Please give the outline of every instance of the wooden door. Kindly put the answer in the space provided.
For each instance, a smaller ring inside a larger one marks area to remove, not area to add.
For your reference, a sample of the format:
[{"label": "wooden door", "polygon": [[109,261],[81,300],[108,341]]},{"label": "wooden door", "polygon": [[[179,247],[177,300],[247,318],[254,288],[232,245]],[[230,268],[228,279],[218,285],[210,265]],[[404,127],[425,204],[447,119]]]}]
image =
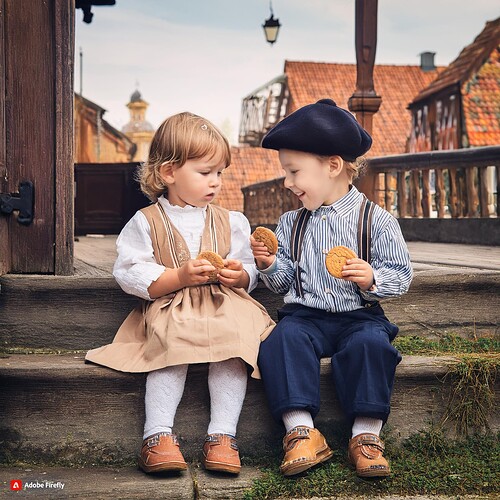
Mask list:
[{"label": "wooden door", "polygon": [[73,89],[74,31],[74,0],[0,0],[0,192],[5,193],[17,193],[20,182],[31,181],[34,186],[34,219],[30,225],[19,224],[15,211],[12,215],[0,215],[0,273],[73,274]]},{"label": "wooden door", "polygon": [[89,233],[112,234],[118,234],[131,217],[140,209],[149,205],[150,201],[142,193],[135,177],[139,162],[127,163],[101,164],[94,163],[88,164],[75,164],[75,184],[76,188],[75,207],[75,235],[84,235]]}]

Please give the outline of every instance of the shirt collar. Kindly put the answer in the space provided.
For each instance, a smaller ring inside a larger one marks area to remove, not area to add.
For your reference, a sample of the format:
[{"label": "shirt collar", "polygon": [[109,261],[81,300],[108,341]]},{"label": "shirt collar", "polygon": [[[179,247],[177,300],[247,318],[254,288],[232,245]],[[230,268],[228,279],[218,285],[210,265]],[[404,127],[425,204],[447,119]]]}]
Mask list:
[{"label": "shirt collar", "polygon": [[168,214],[192,214],[196,213],[204,215],[208,207],[196,207],[189,205],[184,206],[186,207],[181,207],[176,205],[172,205],[163,195],[158,198],[158,201],[162,206]]},{"label": "shirt collar", "polygon": [[348,193],[341,198],[330,205],[325,205],[321,206],[316,210],[312,212],[314,213],[327,214],[332,212],[342,216],[348,213],[359,206],[359,202],[363,195],[360,193],[354,185],[351,185]]}]

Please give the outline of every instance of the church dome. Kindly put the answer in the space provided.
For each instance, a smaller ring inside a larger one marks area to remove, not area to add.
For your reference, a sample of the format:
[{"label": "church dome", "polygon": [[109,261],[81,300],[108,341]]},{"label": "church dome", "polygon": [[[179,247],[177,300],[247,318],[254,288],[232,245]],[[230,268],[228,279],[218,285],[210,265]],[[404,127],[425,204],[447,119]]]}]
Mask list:
[{"label": "church dome", "polygon": [[139,91],[137,90],[135,90],[131,96],[130,98],[130,102],[137,102],[142,101],[142,97]]}]

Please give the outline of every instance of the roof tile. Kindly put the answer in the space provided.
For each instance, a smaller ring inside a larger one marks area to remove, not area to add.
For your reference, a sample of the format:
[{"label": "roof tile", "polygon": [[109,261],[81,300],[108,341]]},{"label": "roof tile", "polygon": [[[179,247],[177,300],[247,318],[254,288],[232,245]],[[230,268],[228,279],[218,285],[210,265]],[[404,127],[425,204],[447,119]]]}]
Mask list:
[{"label": "roof tile", "polygon": [[[382,103],[380,109],[373,117],[373,145],[367,156],[381,156],[406,153],[406,142],[410,134],[411,120],[411,114],[407,107],[415,95],[432,82],[443,68],[425,72],[419,66],[397,65],[374,65],[374,86],[376,91],[382,98]],[[323,98],[331,98],[341,107],[348,109],[347,103],[354,91],[356,82],[356,64],[344,64],[286,61],[285,70],[293,103],[290,112]]]}]

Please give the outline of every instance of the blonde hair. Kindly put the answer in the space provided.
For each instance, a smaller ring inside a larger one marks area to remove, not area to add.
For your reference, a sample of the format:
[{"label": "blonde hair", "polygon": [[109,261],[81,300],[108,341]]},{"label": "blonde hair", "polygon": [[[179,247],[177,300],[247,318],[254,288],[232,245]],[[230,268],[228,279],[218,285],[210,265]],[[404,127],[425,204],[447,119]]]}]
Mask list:
[{"label": "blonde hair", "polygon": [[231,162],[231,150],[227,139],[218,128],[209,121],[199,116],[189,112],[182,112],[166,119],[156,131],[152,140],[147,161],[141,165],[137,177],[142,191],[151,201],[156,202],[159,197],[166,192],[167,188],[162,179],[159,169],[166,163],[174,164],[178,168],[183,166],[187,160],[202,158],[206,156],[221,158],[227,167]]},{"label": "blonde hair", "polygon": [[358,157],[355,161],[351,162],[343,159],[346,170],[346,172],[351,181],[351,182],[361,175],[361,173],[366,169],[367,163],[365,157]]},{"label": "blonde hair", "polygon": [[[357,159],[353,161],[349,161],[342,159],[347,175],[351,182],[361,175],[365,168],[366,168],[367,164],[365,157],[363,156],[357,158]],[[318,155],[317,157],[321,160],[327,160],[331,156],[326,156]]]}]

